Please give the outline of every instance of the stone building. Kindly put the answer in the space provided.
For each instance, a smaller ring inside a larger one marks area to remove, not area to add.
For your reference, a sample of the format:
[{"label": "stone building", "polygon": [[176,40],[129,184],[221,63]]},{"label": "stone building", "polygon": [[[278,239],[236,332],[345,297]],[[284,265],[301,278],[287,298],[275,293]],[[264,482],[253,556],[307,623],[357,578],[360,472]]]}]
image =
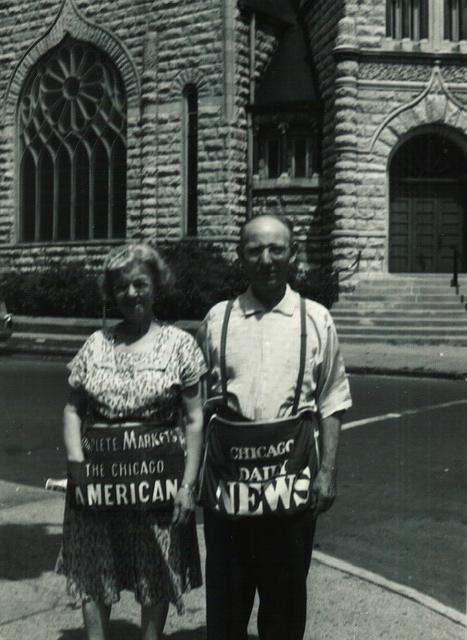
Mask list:
[{"label": "stone building", "polygon": [[303,247],[302,260],[313,266],[329,265],[346,270],[360,254],[359,278],[374,274],[447,272],[451,268],[453,245],[461,253],[465,248],[465,170],[467,119],[467,2],[461,0],[60,0],[0,2],[0,264],[27,266],[68,258],[98,261],[109,245],[131,237],[162,241],[190,238],[232,247],[244,218],[269,211],[286,214],[294,220]]}]

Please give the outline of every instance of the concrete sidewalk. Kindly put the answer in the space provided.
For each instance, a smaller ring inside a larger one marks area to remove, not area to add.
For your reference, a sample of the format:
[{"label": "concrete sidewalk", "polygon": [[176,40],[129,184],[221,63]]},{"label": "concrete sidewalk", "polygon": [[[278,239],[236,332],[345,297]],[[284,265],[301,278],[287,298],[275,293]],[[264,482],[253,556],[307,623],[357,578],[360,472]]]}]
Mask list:
[{"label": "concrete sidewalk", "polygon": [[[27,637],[36,640],[84,640],[80,609],[68,599],[64,592],[64,579],[54,574],[52,570],[60,542],[63,503],[63,497],[44,493],[44,499],[0,510],[0,640],[22,640]],[[313,561],[309,579],[309,608],[306,640],[370,640],[384,638],[403,640],[461,640],[466,637],[461,614],[455,622],[450,614],[429,606],[429,600],[421,604],[394,589],[394,585],[376,584],[363,574],[359,576],[337,561],[333,567],[318,553],[318,558]],[[204,640],[205,634],[204,588],[200,588],[186,597],[186,615],[179,617],[171,606],[165,634],[174,640]],[[125,593],[112,612],[111,640],[138,640],[138,608],[131,594]],[[205,555],[201,528],[198,530],[203,560]],[[251,638],[257,638],[255,627],[251,624]]]},{"label": "concrete sidewalk", "polygon": [[342,342],[341,347],[347,370],[354,373],[370,373],[411,375],[462,378],[467,378],[467,346],[426,345],[418,344],[403,345],[374,343],[359,344]]}]

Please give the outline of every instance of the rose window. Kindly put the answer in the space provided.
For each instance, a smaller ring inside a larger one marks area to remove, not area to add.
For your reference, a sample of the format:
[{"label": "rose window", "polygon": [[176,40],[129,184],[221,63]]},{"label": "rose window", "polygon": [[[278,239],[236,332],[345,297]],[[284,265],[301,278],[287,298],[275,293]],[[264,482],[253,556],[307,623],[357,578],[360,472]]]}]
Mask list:
[{"label": "rose window", "polygon": [[45,55],[31,71],[25,82],[19,104],[19,124],[21,160],[20,172],[21,188],[21,240],[26,241],[88,240],[121,237],[125,236],[126,180],[126,104],[124,88],[119,73],[107,56],[93,46],[68,37],[57,47]]}]

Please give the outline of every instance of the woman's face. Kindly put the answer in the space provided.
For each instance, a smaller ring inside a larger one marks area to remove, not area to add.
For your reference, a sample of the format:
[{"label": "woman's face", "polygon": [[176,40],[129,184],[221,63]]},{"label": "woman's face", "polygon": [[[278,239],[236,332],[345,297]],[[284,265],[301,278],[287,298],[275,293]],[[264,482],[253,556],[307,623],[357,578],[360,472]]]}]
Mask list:
[{"label": "woman's face", "polygon": [[141,321],[153,315],[153,305],[155,293],[155,289],[152,276],[149,270],[144,264],[135,262],[129,265],[115,274],[113,282],[113,294],[117,305],[124,318],[128,320]]}]

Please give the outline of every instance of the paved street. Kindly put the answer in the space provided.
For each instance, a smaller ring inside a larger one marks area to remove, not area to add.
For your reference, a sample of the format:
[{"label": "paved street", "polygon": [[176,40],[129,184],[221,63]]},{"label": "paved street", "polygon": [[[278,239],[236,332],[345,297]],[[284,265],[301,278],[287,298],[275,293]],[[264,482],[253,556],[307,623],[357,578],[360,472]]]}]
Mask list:
[{"label": "paved street", "polygon": [[[433,600],[442,607],[461,612],[465,611],[465,549],[467,514],[465,505],[467,448],[466,441],[467,381],[372,376],[351,377],[355,407],[346,416],[340,455],[340,495],[335,507],[320,519],[316,540],[317,555],[378,577],[390,587],[382,590],[388,596],[394,585]],[[2,520],[0,528],[0,578],[16,589],[24,581],[33,581],[51,568],[59,545],[61,500],[41,489],[47,476],[61,477],[64,473],[63,452],[61,446],[61,410],[66,397],[66,373],[63,361],[3,358],[0,362],[0,403],[3,415],[0,454],[0,500]],[[324,589],[328,591],[330,578],[318,563],[314,568],[312,589],[315,603],[324,597],[317,592],[325,579]],[[14,599],[8,599],[9,615],[0,600],[4,620],[17,615]],[[202,626],[202,608],[193,607],[190,615],[193,625]],[[38,506],[49,500],[50,513],[46,523]],[[25,503],[31,504],[26,513],[13,520],[13,515]],[[333,595],[337,609],[343,584],[341,579]],[[397,616],[406,616],[399,625],[409,624],[410,615],[399,608]],[[71,631],[61,636],[67,640],[79,639],[80,635]],[[415,635],[393,634],[386,637],[413,639]],[[79,613],[70,609],[70,615],[79,627]],[[175,633],[169,637],[181,639],[199,637]],[[35,588],[30,598],[47,598]],[[33,628],[25,621],[24,634]],[[388,616],[388,612],[380,611],[377,616]],[[119,629],[124,637],[126,623]],[[330,626],[336,628],[336,621],[331,619]],[[349,577],[347,588],[355,580]],[[348,635],[349,639],[364,636]]]}]

